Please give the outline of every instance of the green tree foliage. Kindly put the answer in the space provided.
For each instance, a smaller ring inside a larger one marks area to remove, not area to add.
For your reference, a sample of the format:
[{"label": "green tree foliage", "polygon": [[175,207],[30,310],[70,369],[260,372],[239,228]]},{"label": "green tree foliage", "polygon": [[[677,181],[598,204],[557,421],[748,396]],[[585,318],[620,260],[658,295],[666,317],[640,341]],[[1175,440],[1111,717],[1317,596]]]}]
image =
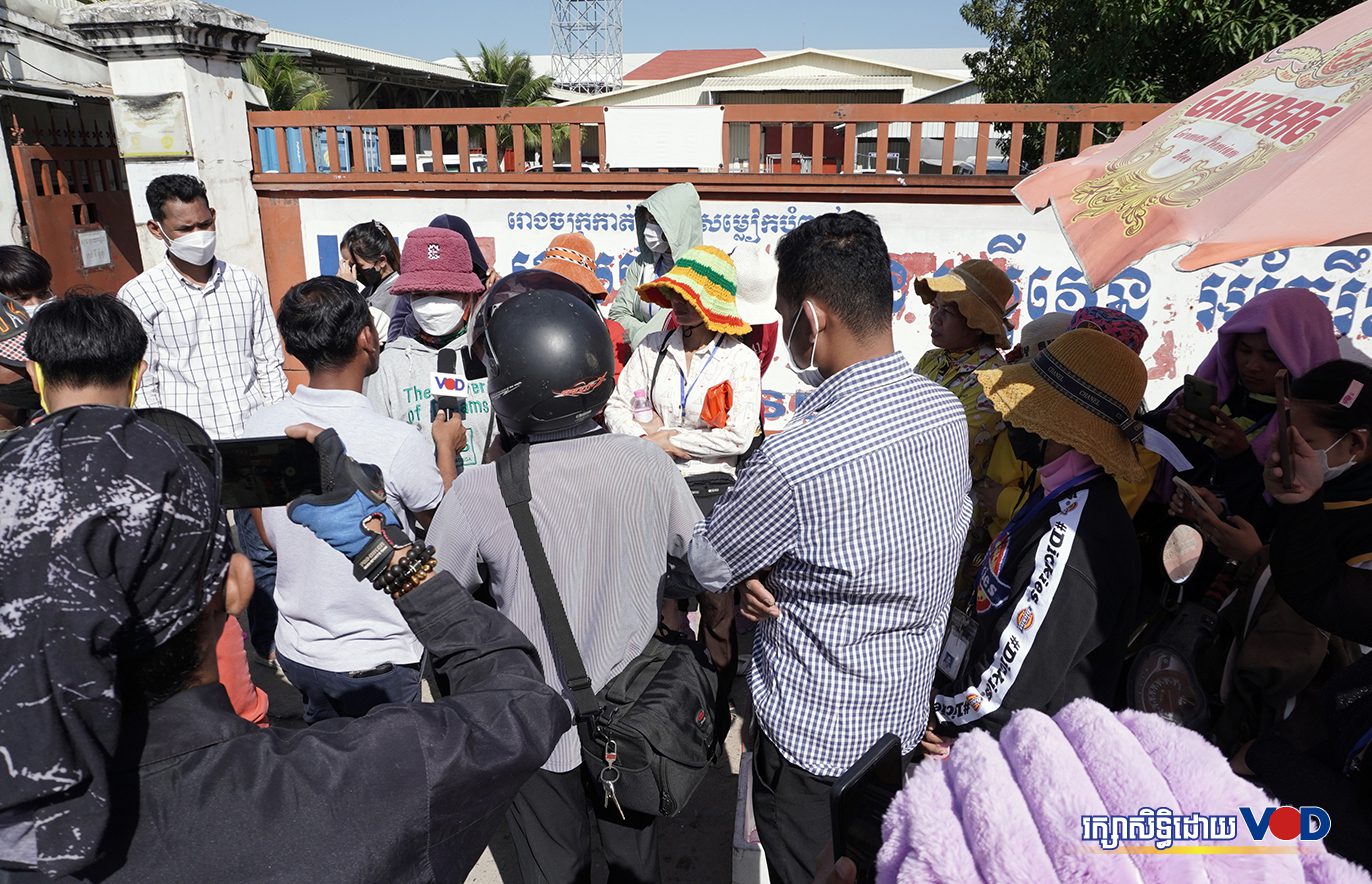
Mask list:
[{"label": "green tree foliage", "polygon": [[[481,82],[499,84],[505,87],[500,91],[483,91],[474,94],[477,105],[496,107],[546,107],[556,104],[548,95],[554,84],[552,76],[534,74],[530,57],[526,52],[511,52],[502,40],[492,47],[479,42],[479,54],[474,60],[456,52],[468,77]],[[511,125],[497,126],[497,140],[501,159],[514,146]],[[542,144],[538,125],[524,125],[524,146]],[[566,125],[553,126],[553,146],[555,151],[567,142],[568,132]],[[473,144],[481,144],[484,136],[478,132],[472,132]],[[552,163],[553,157],[542,157],[543,163]],[[517,161],[522,165],[524,156]]]},{"label": "green tree foliage", "polygon": [[960,9],[963,19],[987,37],[989,49],[967,55],[965,59],[987,103],[1130,102],[1175,102],[1330,17],[1357,4],[1357,0],[967,0]]},{"label": "green tree foliage", "polygon": [[324,109],[331,95],[319,77],[300,68],[295,57],[284,53],[259,51],[243,63],[243,77],[248,83],[261,87],[266,94],[269,106],[273,110],[290,110],[311,111]]}]

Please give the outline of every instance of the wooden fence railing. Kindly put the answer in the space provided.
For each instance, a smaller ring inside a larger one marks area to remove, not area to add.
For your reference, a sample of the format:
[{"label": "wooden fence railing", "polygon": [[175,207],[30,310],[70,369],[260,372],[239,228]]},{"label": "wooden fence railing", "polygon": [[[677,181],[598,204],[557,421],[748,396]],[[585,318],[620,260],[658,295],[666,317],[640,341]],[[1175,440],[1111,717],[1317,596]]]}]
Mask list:
[{"label": "wooden fence railing", "polygon": [[974,104],[919,104],[911,105],[725,105],[720,136],[725,164],[718,169],[605,168],[604,108],[593,107],[423,109],[249,113],[255,183],[259,191],[306,191],[343,186],[352,191],[515,190],[601,191],[650,186],[673,180],[690,180],[713,192],[781,191],[795,193],[888,193],[893,190],[1004,197],[1018,179],[1043,163],[1068,156],[1148,122],[1169,106],[1148,104],[1014,105]]}]

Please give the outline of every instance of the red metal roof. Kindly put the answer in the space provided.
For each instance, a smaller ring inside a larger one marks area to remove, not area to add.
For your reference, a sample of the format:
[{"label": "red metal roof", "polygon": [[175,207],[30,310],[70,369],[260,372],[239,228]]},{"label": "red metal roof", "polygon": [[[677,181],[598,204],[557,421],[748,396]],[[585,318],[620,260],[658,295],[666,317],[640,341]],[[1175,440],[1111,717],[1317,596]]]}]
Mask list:
[{"label": "red metal roof", "polygon": [[766,57],[760,50],[753,48],[743,49],[692,50],[669,50],[661,53],[649,61],[624,75],[625,81],[658,81]]}]

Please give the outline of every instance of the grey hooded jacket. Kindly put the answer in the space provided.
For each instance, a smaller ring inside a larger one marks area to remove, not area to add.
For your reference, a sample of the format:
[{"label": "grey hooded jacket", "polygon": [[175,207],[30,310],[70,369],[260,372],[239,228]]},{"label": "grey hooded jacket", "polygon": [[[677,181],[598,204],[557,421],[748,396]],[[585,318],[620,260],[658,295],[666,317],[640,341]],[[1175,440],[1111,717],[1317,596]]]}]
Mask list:
[{"label": "grey hooded jacket", "polygon": [[[687,182],[672,185],[654,193],[636,207],[635,217],[639,254],[627,271],[609,312],[609,317],[625,328],[626,339],[636,348],[645,336],[662,328],[668,312],[642,301],[637,294],[636,287],[672,269],[676,258],[691,248],[703,245],[700,198],[693,185]],[[669,245],[669,252],[656,256],[645,244],[643,234],[649,212],[662,229]]]}]

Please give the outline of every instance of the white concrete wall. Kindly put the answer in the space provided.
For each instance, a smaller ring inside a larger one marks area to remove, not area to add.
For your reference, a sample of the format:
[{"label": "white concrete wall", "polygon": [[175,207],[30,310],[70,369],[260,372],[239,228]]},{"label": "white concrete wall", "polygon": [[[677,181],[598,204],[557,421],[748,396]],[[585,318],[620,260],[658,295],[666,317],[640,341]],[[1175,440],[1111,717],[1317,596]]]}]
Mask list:
[{"label": "white concrete wall", "polygon": [[0,181],[7,182],[0,185],[0,245],[24,245],[17,187],[14,183],[11,159],[9,150],[0,150]]},{"label": "white concrete wall", "polygon": [[31,0],[8,0],[0,5],[0,22],[16,31],[19,36],[19,45],[5,58],[5,72],[10,79],[48,80],[58,79],[84,85],[109,84],[108,70],[102,59],[79,44],[59,21],[60,7]]},{"label": "white concrete wall", "polygon": [[[1312,288],[1328,305],[1346,346],[1372,353],[1372,249],[1301,248],[1184,274],[1170,266],[1180,250],[1151,255],[1096,292],[1087,287],[1052,213],[1029,214],[1017,206],[873,203],[840,206],[822,202],[749,202],[707,199],[703,203],[705,242],[728,251],[745,242],[774,246],[782,233],[807,217],[852,208],[868,213],[880,222],[890,252],[893,295],[892,317],[897,345],[914,360],[929,348],[928,310],[913,292],[912,279],[971,257],[986,257],[1002,265],[1015,282],[1021,301],[1011,320],[1016,328],[1043,314],[1096,305],[1123,310],[1142,321],[1151,333],[1143,354],[1149,369],[1149,402],[1156,404],[1203,360],[1225,318],[1260,291],[1291,285]],[[301,199],[300,205],[306,275],[333,271],[337,261],[336,238],[361,219],[376,218],[401,237],[443,211],[464,217],[502,274],[534,265],[553,235],[580,229],[596,246],[598,275],[614,288],[636,252],[632,200],[460,198],[449,197]],[[769,429],[778,429],[805,392],[781,361],[765,367],[763,389]]]},{"label": "white concrete wall", "polygon": [[[0,24],[13,30],[19,39],[16,45],[3,47],[0,63],[5,79],[61,84],[62,81],[92,86],[109,85],[109,72],[102,59],[78,45],[76,40],[59,22],[60,6],[35,0],[8,0],[0,5]],[[23,244],[19,193],[13,176],[10,152],[0,149],[0,245]],[[76,113],[75,109],[60,105],[50,105],[52,117],[66,119]],[[16,100],[16,108],[20,113],[34,103]],[[29,122],[21,117],[20,124],[27,126]],[[11,121],[6,119],[4,125],[7,130]]]},{"label": "white concrete wall", "polygon": [[[251,156],[240,68],[237,63],[201,58],[170,57],[113,61],[110,66],[113,89],[117,95],[149,95],[182,92],[186,97],[191,144],[198,176],[205,182],[211,205],[218,211],[218,256],[266,278],[256,197],[250,183]],[[165,249],[143,226],[138,234],[145,267],[150,267],[162,260]],[[127,164],[155,173],[159,160],[130,160]],[[141,203],[145,198],[142,192],[131,194],[134,200]],[[182,171],[179,164],[169,171]]]}]

